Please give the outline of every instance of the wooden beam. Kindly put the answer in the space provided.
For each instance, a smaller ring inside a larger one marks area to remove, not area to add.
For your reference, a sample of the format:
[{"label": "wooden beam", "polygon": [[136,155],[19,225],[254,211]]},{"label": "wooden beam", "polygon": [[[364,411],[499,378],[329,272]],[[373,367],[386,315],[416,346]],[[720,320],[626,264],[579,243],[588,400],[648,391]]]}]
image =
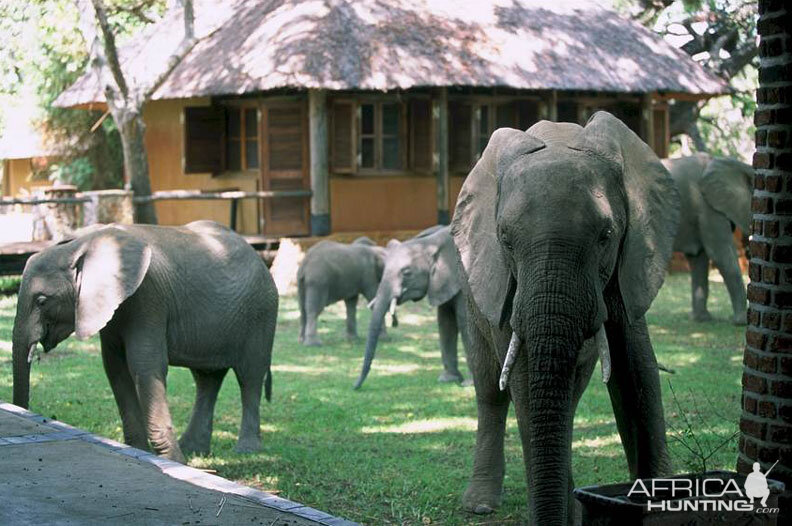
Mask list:
[{"label": "wooden beam", "polygon": [[329,145],[326,90],[310,89],[309,94],[309,138],[310,160],[310,176],[311,188],[313,193],[310,204],[311,236],[329,235],[331,229],[330,222],[329,181]]},{"label": "wooden beam", "polygon": [[449,145],[448,128],[448,93],[446,87],[442,87],[433,104],[433,116],[435,120],[436,139],[435,143],[436,151],[437,214],[438,224],[450,224],[449,204],[449,154],[448,149]]},{"label": "wooden beam", "polygon": [[641,137],[654,152],[654,142],[653,99],[651,94],[645,94],[642,99],[641,106]]}]

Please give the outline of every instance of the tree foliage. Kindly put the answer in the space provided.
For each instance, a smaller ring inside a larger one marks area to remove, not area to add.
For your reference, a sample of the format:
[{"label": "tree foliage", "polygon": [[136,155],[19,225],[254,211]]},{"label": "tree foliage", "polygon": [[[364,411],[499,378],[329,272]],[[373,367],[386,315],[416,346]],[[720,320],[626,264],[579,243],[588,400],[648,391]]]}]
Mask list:
[{"label": "tree foliage", "polygon": [[[72,0],[38,0],[23,2],[16,0],[0,0],[0,99],[6,107],[22,99],[33,98],[39,110],[36,123],[57,155],[56,161],[47,168],[50,178],[77,185],[82,189],[97,189],[118,187],[122,184],[123,164],[121,144],[117,128],[112,119],[105,119],[94,131],[90,131],[102,116],[102,112],[56,108],[51,105],[56,97],[79,77],[85,69],[88,61],[88,53],[78,29],[78,13]],[[155,21],[164,11],[165,0],[141,0],[136,2],[113,0],[108,2],[109,22],[121,42],[149,22]]]},{"label": "tree foliage", "polygon": [[752,122],[755,109],[755,90],[757,86],[758,51],[756,27],[757,5],[756,0],[614,0],[617,8],[660,34],[705,67],[728,82],[733,90],[731,96],[716,98],[706,103],[678,102],[671,108],[671,137],[685,135],[691,138],[695,150],[746,158],[750,156],[754,128]]}]

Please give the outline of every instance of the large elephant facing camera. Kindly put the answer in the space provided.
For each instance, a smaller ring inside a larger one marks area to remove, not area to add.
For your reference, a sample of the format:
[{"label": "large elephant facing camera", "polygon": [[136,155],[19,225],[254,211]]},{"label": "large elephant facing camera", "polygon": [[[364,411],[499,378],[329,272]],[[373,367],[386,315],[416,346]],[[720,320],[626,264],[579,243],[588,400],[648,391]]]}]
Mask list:
[{"label": "large elephant facing camera", "polygon": [[[267,400],[271,397],[271,356],[279,297],[266,265],[242,237],[211,221],[197,221],[180,228],[137,225],[113,225],[93,230],[70,241],[47,249],[29,259],[24,269],[13,331],[13,403],[28,408],[30,361],[39,342],[47,353],[73,332],[82,340],[99,332],[104,367],[118,405],[126,444],[147,450],[149,442],[156,453],[184,463],[183,451],[209,453],[214,405],[226,372],[233,368],[241,389],[242,417],[237,450],[250,451],[260,448],[260,401],[263,382]],[[189,367],[196,382],[196,398],[191,420],[180,441],[176,440],[166,397],[167,365]]]},{"label": "large elephant facing camera", "polygon": [[632,477],[655,477],[669,470],[658,370],[644,316],[664,279],[678,217],[678,194],[668,173],[650,148],[612,114],[598,111],[583,128],[575,124],[540,121],[526,132],[499,128],[463,185],[451,225],[465,278],[468,296],[470,349],[468,355],[476,389],[478,424],[473,473],[463,498],[464,508],[475,513],[489,513],[500,505],[504,472],[504,432],[510,400],[514,402],[527,475],[530,522],[542,526],[572,523],[571,443],[573,415],[599,356]]},{"label": "large elephant facing camera", "polygon": [[722,276],[730,297],[733,312],[732,323],[743,326],[747,321],[747,295],[733,238],[733,228],[739,227],[745,240],[750,232],[751,202],[753,187],[753,167],[733,159],[711,156],[705,153],[688,157],[662,160],[677,185],[681,201],[681,214],[679,226],[674,243],[674,250],[685,253],[691,272],[691,318],[696,321],[708,321],[712,318],[707,309],[709,289],[709,263],[712,259]]},{"label": "large elephant facing camera", "polygon": [[368,375],[385,320],[385,315],[390,311],[394,316],[396,306],[408,301],[418,301],[427,296],[430,305],[437,307],[437,315],[442,359],[444,370],[438,380],[442,382],[463,382],[463,377],[458,368],[457,346],[458,334],[462,336],[463,344],[467,348],[465,301],[461,292],[461,281],[449,226],[434,226],[403,242],[392,240],[386,246],[385,265],[375,298],[369,303],[372,309],[362,370],[354,388],[359,390]]}]

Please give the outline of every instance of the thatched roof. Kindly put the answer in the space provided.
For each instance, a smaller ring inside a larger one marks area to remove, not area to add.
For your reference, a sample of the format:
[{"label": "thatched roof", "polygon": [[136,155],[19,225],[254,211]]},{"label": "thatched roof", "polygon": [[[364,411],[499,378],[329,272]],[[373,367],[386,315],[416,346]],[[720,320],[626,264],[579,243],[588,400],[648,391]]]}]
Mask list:
[{"label": "thatched roof", "polygon": [[[653,32],[589,1],[489,0],[197,0],[196,5],[196,33],[200,41],[154,93],[153,100],[247,93],[282,88],[303,88],[395,90],[421,86],[499,86],[527,89],[581,90],[641,93],[654,91],[703,95],[726,93],[728,86]],[[168,51],[175,48],[183,33],[178,13],[149,28],[123,51],[124,68],[137,76],[153,75],[163,69]],[[104,100],[93,75],[86,74],[58,98],[58,105],[69,106]]]}]

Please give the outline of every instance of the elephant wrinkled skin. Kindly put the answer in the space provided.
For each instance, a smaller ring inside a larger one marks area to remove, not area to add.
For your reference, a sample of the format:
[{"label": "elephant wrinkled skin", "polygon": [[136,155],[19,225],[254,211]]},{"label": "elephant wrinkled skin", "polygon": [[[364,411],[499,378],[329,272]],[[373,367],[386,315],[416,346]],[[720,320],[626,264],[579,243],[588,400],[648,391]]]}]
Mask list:
[{"label": "elephant wrinkled skin", "polygon": [[370,238],[362,237],[357,239],[350,245],[327,240],[321,241],[309,249],[298,271],[297,277],[300,314],[300,325],[299,342],[306,345],[321,345],[317,333],[317,318],[325,307],[341,300],[345,301],[347,337],[352,340],[357,340],[356,310],[358,301],[358,296],[362,294],[370,302],[374,297],[383,273],[385,249],[377,246]]},{"label": "elephant wrinkled skin", "polygon": [[[540,121],[526,132],[499,128],[462,187],[452,225],[468,299],[469,362],[474,378],[478,411],[478,424],[473,473],[462,499],[466,511],[489,513],[500,505],[504,473],[504,431],[510,400],[514,402],[522,445],[528,484],[529,513],[532,524],[547,526],[573,523],[571,456],[572,423],[575,410],[600,355],[610,397],[632,477],[657,477],[669,469],[658,369],[644,316],[663,281],[678,219],[678,195],[670,176],[651,149],[620,121],[604,111],[595,113],[584,128],[575,124]],[[512,361],[509,372],[500,377],[505,360]]]},{"label": "elephant wrinkled skin", "polygon": [[753,186],[753,170],[751,166],[729,158],[713,158],[705,153],[688,157],[662,160],[678,187],[681,201],[680,222],[674,242],[674,250],[685,254],[691,270],[691,318],[696,321],[708,321],[712,318],[707,309],[709,263],[712,259],[722,276],[731,300],[733,312],[732,323],[743,326],[747,321],[747,295],[733,239],[733,229],[739,226],[745,242],[750,231],[751,205]]},{"label": "elephant wrinkled skin", "polygon": [[369,373],[386,313],[390,311],[395,316],[395,307],[409,300],[418,301],[427,296],[431,305],[437,307],[437,314],[442,358],[444,370],[438,380],[442,382],[463,382],[463,377],[458,368],[457,347],[458,334],[462,336],[463,344],[467,349],[466,318],[465,300],[461,292],[461,281],[449,226],[434,226],[403,242],[391,240],[386,247],[385,268],[375,297],[371,302],[372,313],[368,331],[363,367],[354,388],[359,390]]},{"label": "elephant wrinkled skin", "polygon": [[[264,262],[241,236],[212,221],[197,221],[182,227],[115,225],[92,229],[70,241],[45,250],[29,259],[24,270],[13,331],[14,403],[28,408],[30,357],[39,342],[47,353],[73,332],[82,340],[99,332],[103,364],[121,415],[125,443],[146,450],[150,444],[156,453],[184,463],[183,451],[209,453],[213,414],[217,395],[228,369],[234,370],[241,388],[242,418],[237,449],[245,452],[260,448],[260,402],[263,383],[267,400],[271,399],[271,356],[278,306],[277,290]],[[189,425],[177,443],[166,398],[166,381],[168,365],[189,367],[196,382],[196,399]]]}]

